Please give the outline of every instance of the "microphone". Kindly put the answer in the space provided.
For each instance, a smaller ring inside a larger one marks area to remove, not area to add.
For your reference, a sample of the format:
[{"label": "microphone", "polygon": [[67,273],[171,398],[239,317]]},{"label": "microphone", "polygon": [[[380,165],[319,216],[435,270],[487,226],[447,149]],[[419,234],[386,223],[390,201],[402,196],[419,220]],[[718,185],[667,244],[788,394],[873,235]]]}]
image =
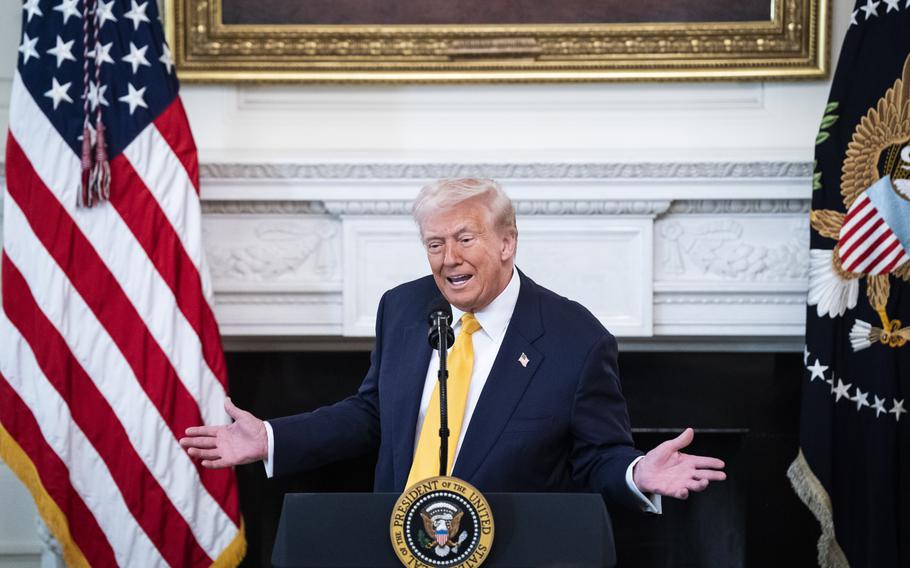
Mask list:
[{"label": "microphone", "polygon": [[446,342],[446,349],[453,344],[455,338],[453,330],[451,326],[452,320],[452,314],[450,305],[445,302],[440,302],[431,309],[428,316],[428,322],[430,327],[428,333],[428,340],[431,347],[435,350],[440,349],[440,338],[445,332]]},{"label": "microphone", "polygon": [[447,348],[454,343],[455,337],[454,332],[451,326],[452,318],[451,307],[447,302],[441,301],[430,310],[428,317],[429,328],[428,335],[429,342],[433,349],[437,351],[439,358],[439,370],[437,375],[439,383],[440,423],[439,434],[440,438],[439,461],[440,465],[439,469],[441,477],[447,475],[447,467],[448,441],[450,434],[448,426],[447,403],[447,380],[448,376],[447,363]]}]

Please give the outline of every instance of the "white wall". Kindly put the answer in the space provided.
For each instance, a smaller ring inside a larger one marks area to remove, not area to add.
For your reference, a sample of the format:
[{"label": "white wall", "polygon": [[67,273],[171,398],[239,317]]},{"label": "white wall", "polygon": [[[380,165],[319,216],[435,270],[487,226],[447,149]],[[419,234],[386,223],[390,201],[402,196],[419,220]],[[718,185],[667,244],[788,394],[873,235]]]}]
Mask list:
[{"label": "white wall", "polygon": [[[182,93],[203,162],[298,162],[317,163],[438,162],[451,163],[764,161],[811,161],[815,134],[828,89],[827,81],[808,82],[519,85],[412,86],[225,86],[184,85]],[[34,505],[8,468],[0,464],[0,566],[39,566]],[[0,131],[6,133],[10,81],[17,56],[20,10],[16,1],[0,3]],[[847,26],[852,1],[833,0],[833,62]],[[0,136],[0,151],[5,152],[6,135]]]}]

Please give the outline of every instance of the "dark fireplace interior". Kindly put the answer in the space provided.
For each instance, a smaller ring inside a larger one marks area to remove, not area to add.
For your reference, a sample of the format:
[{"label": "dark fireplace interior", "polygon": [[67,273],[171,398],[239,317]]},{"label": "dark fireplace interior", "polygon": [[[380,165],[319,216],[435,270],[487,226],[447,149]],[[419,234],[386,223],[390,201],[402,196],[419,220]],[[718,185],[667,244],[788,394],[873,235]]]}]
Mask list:
[{"label": "dark fireplace interior", "polygon": [[[663,499],[663,515],[657,516],[617,509],[611,509],[619,566],[674,567],[815,566],[818,525],[792,492],[784,472],[797,451],[799,389],[803,363],[799,353],[663,352],[624,352],[620,357],[623,387],[628,403],[637,446],[646,451],[690,425],[697,429],[691,453],[718,456],[727,463],[728,481],[718,483],[684,501]],[[235,403],[263,418],[276,417],[308,410],[337,401],[355,392],[369,364],[368,352],[233,352],[227,354],[231,392]],[[268,480],[260,463],[237,468],[249,546],[244,566],[268,566],[284,493],[291,492],[371,491],[374,455],[285,478]]]}]

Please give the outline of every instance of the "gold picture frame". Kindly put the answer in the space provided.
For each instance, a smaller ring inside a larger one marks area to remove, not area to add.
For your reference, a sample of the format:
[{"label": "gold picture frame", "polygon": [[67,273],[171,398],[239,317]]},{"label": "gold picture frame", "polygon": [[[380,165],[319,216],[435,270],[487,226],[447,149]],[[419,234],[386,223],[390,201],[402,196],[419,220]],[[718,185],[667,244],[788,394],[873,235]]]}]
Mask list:
[{"label": "gold picture frame", "polygon": [[769,20],[724,22],[650,22],[590,24],[476,24],[398,25],[223,24],[223,0],[165,0],[166,26],[181,80],[194,82],[319,83],[425,83],[704,80],[777,80],[825,78],[829,67],[830,0],[768,0],[771,14]]}]

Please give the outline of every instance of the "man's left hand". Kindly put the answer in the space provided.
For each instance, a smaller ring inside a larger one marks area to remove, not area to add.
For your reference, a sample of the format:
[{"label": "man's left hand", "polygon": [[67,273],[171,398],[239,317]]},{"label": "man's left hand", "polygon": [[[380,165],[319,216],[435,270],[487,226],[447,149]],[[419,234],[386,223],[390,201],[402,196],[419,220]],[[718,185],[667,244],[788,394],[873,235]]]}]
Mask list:
[{"label": "man's left hand", "polygon": [[694,433],[693,428],[688,428],[676,438],[664,442],[650,451],[633,468],[633,481],[642,493],[654,493],[680,499],[686,499],[691,491],[699,492],[705,489],[711,481],[720,481],[726,479],[726,474],[721,470],[725,465],[721,459],[687,454],[680,452],[693,441]]}]

